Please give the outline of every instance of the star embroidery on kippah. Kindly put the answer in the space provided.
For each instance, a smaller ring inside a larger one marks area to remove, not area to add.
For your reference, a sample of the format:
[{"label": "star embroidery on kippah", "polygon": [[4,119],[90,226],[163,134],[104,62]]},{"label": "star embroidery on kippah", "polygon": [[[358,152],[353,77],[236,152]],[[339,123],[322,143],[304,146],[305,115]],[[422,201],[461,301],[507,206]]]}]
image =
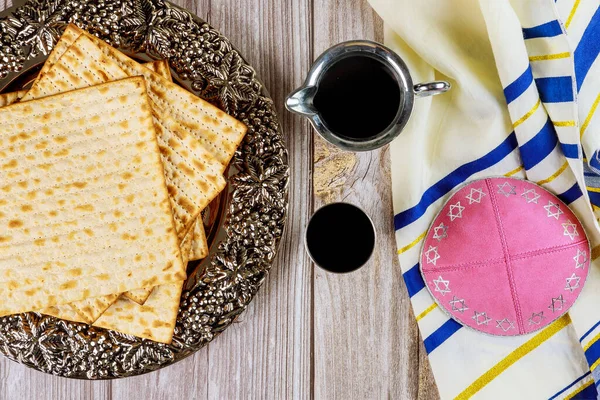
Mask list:
[{"label": "star embroidery on kippah", "polygon": [[425,252],[426,258],[427,263],[430,264],[430,263],[436,265],[437,261],[440,257],[440,256],[437,251],[437,247],[431,246],[429,246],[428,250]]},{"label": "star embroidery on kippah", "polygon": [[565,301],[562,294],[556,298],[552,298],[552,302],[550,306],[548,308],[554,312],[558,310],[559,311],[563,309],[563,304],[564,306]]},{"label": "star embroidery on kippah", "polygon": [[[566,283],[565,290],[568,290],[572,293],[575,289],[579,288],[580,277],[578,277],[574,272],[571,277],[567,278],[566,279]],[[574,281],[576,282],[573,286],[572,282]]]},{"label": "star embroidery on kippah", "polygon": [[[547,217],[553,217],[558,220],[559,216],[563,214],[563,212],[560,208],[560,204],[552,203],[554,202],[550,201],[549,200],[548,205],[544,206],[544,208],[547,212]],[[555,210],[557,211],[552,211]]]},{"label": "star embroidery on kippah", "polygon": [[437,239],[439,243],[442,239],[443,239],[448,237],[447,232],[448,226],[447,226],[442,223],[440,225],[434,228],[434,232],[433,239]]},{"label": "star embroidery on kippah", "polygon": [[475,203],[481,203],[482,197],[486,195],[482,190],[481,188],[477,189],[471,187],[470,194],[465,197],[469,200],[469,205]]},{"label": "star embroidery on kippah", "polygon": [[512,185],[508,182],[504,182],[502,185],[498,185],[499,190],[498,193],[506,196],[507,198],[511,195],[516,195],[516,194],[515,190],[516,186]]},{"label": "star embroidery on kippah", "polygon": [[497,328],[501,328],[504,332],[506,332],[511,329],[515,329],[513,322],[506,318],[502,320],[497,320]]},{"label": "star embroidery on kippah", "polygon": [[486,327],[491,320],[486,313],[486,312],[479,313],[476,311],[474,311],[474,316],[471,318],[475,320],[478,326],[482,325],[486,325]]},{"label": "star embroidery on kippah", "polygon": [[576,268],[584,268],[587,261],[587,253],[586,251],[582,251],[578,249],[577,251],[577,255],[574,258],[574,259],[576,263]]},{"label": "star embroidery on kippah", "polygon": [[[446,214],[450,217],[451,221],[453,221],[458,218],[462,218],[462,211],[466,208],[463,206],[461,206],[460,201],[453,205],[450,205],[448,214]],[[455,210],[457,210],[456,214]]]},{"label": "star embroidery on kippah", "polygon": [[543,311],[542,311],[538,313],[532,313],[532,315],[529,319],[529,325],[539,325],[545,317],[544,318]]},{"label": "star embroidery on kippah", "polygon": [[562,225],[564,229],[564,236],[569,236],[572,241],[576,236],[580,236],[577,230],[577,226],[569,221],[566,222],[568,223],[563,223]]},{"label": "star embroidery on kippah", "polygon": [[[449,282],[448,280],[444,280],[440,275],[437,280],[433,280],[435,287],[434,291],[441,293],[444,297],[446,293],[450,293],[451,291],[449,288]],[[442,285],[442,287],[439,286]]]},{"label": "star embroidery on kippah", "polygon": [[538,203],[538,200],[541,196],[534,190],[536,189],[527,189],[529,190],[524,190],[524,192],[521,196],[528,202],[526,203]]},{"label": "star embroidery on kippah", "polygon": [[465,303],[465,299],[459,299],[455,296],[453,296],[453,299],[449,302],[451,305],[453,311],[457,311],[462,313],[466,310],[468,309],[468,308]]}]

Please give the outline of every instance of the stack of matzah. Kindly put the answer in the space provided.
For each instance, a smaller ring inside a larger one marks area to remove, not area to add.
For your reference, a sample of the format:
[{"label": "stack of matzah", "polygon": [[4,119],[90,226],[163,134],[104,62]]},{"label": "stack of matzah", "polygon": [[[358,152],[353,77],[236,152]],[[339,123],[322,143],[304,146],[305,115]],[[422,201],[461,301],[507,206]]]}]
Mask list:
[{"label": "stack of matzah", "polygon": [[69,26],[55,47],[30,90],[0,95],[0,223],[7,228],[0,231],[0,293],[6,300],[0,306],[0,315],[29,311],[36,311],[166,343],[171,342],[187,261],[205,257],[209,253],[200,212],[225,188],[224,171],[247,130],[243,124],[173,83],[167,62],[156,62],[142,66],[95,37],[74,26]]}]

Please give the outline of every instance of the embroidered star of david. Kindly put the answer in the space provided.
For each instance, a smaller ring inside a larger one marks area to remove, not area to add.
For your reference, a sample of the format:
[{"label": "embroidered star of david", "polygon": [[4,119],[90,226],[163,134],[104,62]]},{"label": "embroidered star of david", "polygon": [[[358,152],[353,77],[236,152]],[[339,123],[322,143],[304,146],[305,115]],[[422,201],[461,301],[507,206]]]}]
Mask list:
[{"label": "embroidered star of david", "polygon": [[486,195],[482,190],[481,188],[479,189],[471,188],[470,193],[470,194],[465,197],[469,200],[469,205],[473,204],[474,203],[481,203],[482,197]]},{"label": "embroidered star of david", "polygon": [[431,246],[429,246],[428,250],[425,252],[426,258],[428,264],[430,263],[436,265],[437,261],[440,257],[440,256],[437,251],[437,247]]},{"label": "embroidered star of david", "polygon": [[511,195],[516,195],[515,189],[516,187],[507,182],[505,182],[501,185],[497,185],[499,189],[498,193],[508,197]]},{"label": "embroidered star of david", "polygon": [[552,298],[552,300],[551,304],[548,308],[553,312],[562,310],[565,302],[566,302],[564,299],[562,293],[560,296],[556,298]]},{"label": "embroidered star of david", "polygon": [[449,302],[451,305],[453,311],[457,311],[462,313],[466,310],[468,309],[468,308],[465,303],[465,299],[459,299],[455,296],[453,296],[453,299]]},{"label": "embroidered star of david", "polygon": [[505,332],[506,332],[511,329],[515,329],[513,322],[505,318],[505,319],[497,321],[497,325],[496,327],[501,329]]},{"label": "embroidered star of david", "polygon": [[564,229],[564,236],[568,236],[572,241],[576,236],[580,236],[577,230],[577,226],[569,221],[567,222],[562,224],[562,225]]},{"label": "embroidered star of david", "polygon": [[565,290],[570,290],[568,291],[572,292],[576,289],[579,288],[580,277],[578,277],[574,272],[571,277],[567,278],[566,279],[566,283]]},{"label": "embroidered star of david", "polygon": [[482,325],[486,325],[486,327],[491,320],[486,313],[486,312],[479,313],[476,311],[474,311],[474,315],[473,315],[472,319],[475,320],[478,326]]},{"label": "embroidered star of david", "polygon": [[435,287],[434,291],[435,290],[436,292],[440,292],[444,297],[446,293],[450,293],[449,285],[449,281],[445,280],[440,276],[437,280],[433,280]]},{"label": "embroidered star of david", "polygon": [[440,225],[434,228],[434,232],[433,239],[437,239],[439,243],[442,239],[443,239],[448,237],[447,232],[448,226],[447,226],[442,223]]},{"label": "embroidered star of david", "polygon": [[463,206],[461,206],[460,201],[453,205],[450,205],[448,214],[446,214],[450,217],[451,221],[453,221],[458,218],[462,218],[462,211],[466,208]]},{"label": "embroidered star of david", "polygon": [[545,317],[544,318],[543,311],[542,311],[538,313],[532,313],[532,315],[529,319],[529,325],[539,325]]},{"label": "embroidered star of david", "polygon": [[544,206],[544,208],[547,212],[547,216],[549,217],[553,217],[558,220],[559,216],[563,214],[563,212],[560,208],[560,204],[552,203],[554,202],[550,201],[549,200],[548,205]]},{"label": "embroidered star of david", "polygon": [[541,196],[534,190],[536,189],[527,189],[529,190],[524,190],[524,192],[521,196],[525,199],[527,203],[538,203],[538,200]]},{"label": "embroidered star of david", "polygon": [[576,263],[576,268],[584,268],[587,261],[587,255],[586,251],[582,251],[578,249],[577,251],[577,255],[574,258],[574,259]]}]

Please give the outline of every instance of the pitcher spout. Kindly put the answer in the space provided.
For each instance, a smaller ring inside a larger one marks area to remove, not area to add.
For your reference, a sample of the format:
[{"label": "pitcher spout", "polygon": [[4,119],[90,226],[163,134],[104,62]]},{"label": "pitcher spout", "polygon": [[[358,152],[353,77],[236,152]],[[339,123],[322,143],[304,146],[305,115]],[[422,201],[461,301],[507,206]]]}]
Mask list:
[{"label": "pitcher spout", "polygon": [[314,108],[313,101],[314,97],[316,93],[316,86],[309,86],[307,87],[303,87],[295,91],[288,96],[286,100],[285,105],[288,111],[307,117],[317,114],[317,110]]}]

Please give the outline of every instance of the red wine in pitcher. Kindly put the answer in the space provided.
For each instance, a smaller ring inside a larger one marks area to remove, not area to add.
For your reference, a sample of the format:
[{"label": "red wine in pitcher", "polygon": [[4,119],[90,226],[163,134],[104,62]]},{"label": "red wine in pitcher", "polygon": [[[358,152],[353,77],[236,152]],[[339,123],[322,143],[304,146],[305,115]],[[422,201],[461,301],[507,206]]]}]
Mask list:
[{"label": "red wine in pitcher", "polygon": [[394,75],[388,66],[376,59],[364,54],[357,54],[348,56],[331,65],[325,72],[318,85],[318,89],[313,101],[314,107],[319,113],[326,127],[335,134],[353,140],[366,140],[386,130],[394,121],[399,110],[402,99],[402,92]]}]

